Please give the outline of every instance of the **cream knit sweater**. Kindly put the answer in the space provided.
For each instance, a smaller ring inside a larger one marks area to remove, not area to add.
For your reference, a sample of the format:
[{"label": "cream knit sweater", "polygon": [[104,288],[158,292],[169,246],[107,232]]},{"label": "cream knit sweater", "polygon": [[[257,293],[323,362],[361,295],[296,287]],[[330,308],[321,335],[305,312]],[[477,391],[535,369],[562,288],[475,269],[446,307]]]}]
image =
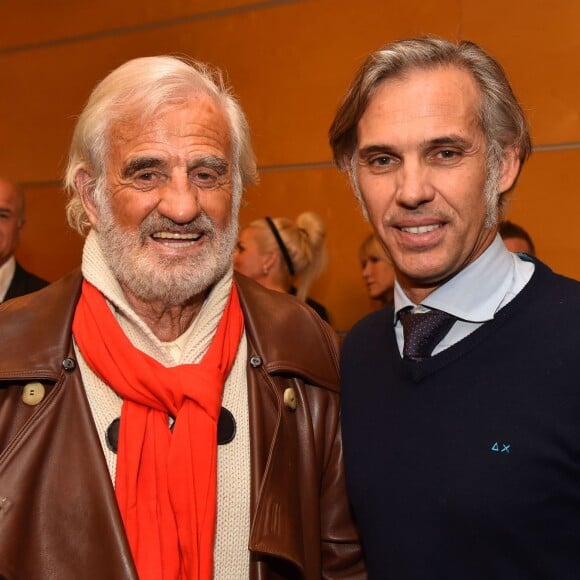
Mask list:
[{"label": "cream knit sweater", "polygon": [[[221,580],[243,579],[249,577],[249,560],[248,543],[250,527],[250,448],[246,369],[247,353],[246,337],[244,332],[234,364],[224,388],[223,405],[234,414],[237,428],[235,438],[228,444],[218,446],[217,522],[214,555],[214,579]],[[98,242],[98,235],[91,230],[86,240],[83,252],[82,275],[104,294],[119,323],[134,346],[166,366],[199,362],[209,346],[224,308],[231,287],[233,273],[231,269],[213,288],[193,323],[178,339],[169,343],[161,342],[130,308],[119,285],[106,263]],[[108,427],[114,419],[120,416],[122,400],[92,372],[75,344],[75,349],[88,399],[112,480],[115,481],[116,455],[107,446],[105,436]]]}]

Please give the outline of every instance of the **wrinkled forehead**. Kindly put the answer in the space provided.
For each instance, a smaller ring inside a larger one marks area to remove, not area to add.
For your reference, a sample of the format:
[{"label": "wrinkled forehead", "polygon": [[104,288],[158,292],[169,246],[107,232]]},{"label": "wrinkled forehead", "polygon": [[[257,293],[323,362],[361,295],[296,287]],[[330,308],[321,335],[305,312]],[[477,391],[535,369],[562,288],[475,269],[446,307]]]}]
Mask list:
[{"label": "wrinkled forehead", "polygon": [[[159,121],[170,117],[177,118],[177,113],[181,113],[181,118],[193,123],[199,123],[215,129],[216,133],[220,131],[230,142],[232,130],[226,110],[223,104],[215,97],[203,92],[198,92],[185,96],[172,98],[169,102],[163,102],[154,107],[141,107],[128,102],[113,112],[112,117],[108,125],[108,138],[113,137],[124,140],[136,139],[142,134],[148,133]],[[174,129],[179,130],[177,124]]]},{"label": "wrinkled forehead", "polygon": [[443,64],[434,66],[414,66],[399,72],[378,82],[370,95],[364,111],[361,117],[371,108],[375,108],[378,102],[383,102],[383,111],[393,113],[393,108],[399,108],[405,112],[405,105],[413,104],[415,108],[419,107],[430,108],[435,101],[439,108],[447,108],[451,113],[460,109],[465,113],[479,117],[483,97],[481,88],[471,72],[464,67],[454,64]]},{"label": "wrinkled forehead", "polygon": [[482,127],[479,112],[479,89],[469,73],[457,67],[441,67],[427,70],[417,69],[404,76],[386,80],[378,86],[357,126],[357,140],[359,152],[365,152],[377,147],[400,149],[405,147],[423,145],[437,141],[462,139],[470,143],[481,138]]}]

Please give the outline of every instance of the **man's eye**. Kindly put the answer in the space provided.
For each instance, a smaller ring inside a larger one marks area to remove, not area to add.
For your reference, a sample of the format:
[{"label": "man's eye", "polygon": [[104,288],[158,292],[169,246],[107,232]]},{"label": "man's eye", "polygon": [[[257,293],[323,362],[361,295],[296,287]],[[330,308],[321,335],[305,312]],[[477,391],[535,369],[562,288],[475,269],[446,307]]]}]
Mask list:
[{"label": "man's eye", "polygon": [[141,181],[150,182],[154,180],[156,176],[155,172],[149,171],[145,171],[135,175],[136,180]]},{"label": "man's eye", "polygon": [[196,171],[192,173],[192,178],[195,184],[201,187],[208,188],[214,187],[219,184],[220,178],[217,172],[205,169],[201,169]]},{"label": "man's eye", "polygon": [[390,157],[385,155],[381,155],[370,159],[368,164],[375,166],[385,166],[389,165],[392,161]]},{"label": "man's eye", "polygon": [[399,162],[398,158],[389,154],[383,153],[379,153],[374,155],[370,155],[365,159],[362,160],[362,164],[368,168],[371,173],[380,174],[390,172],[397,169]]},{"label": "man's eye", "polygon": [[447,160],[448,159],[452,159],[458,156],[460,154],[456,151],[452,150],[441,150],[443,151],[439,151],[438,156],[443,159]]},{"label": "man's eye", "polygon": [[149,191],[154,189],[160,185],[163,175],[156,171],[148,170],[143,170],[134,173],[130,179],[133,186],[137,189],[145,191]]}]

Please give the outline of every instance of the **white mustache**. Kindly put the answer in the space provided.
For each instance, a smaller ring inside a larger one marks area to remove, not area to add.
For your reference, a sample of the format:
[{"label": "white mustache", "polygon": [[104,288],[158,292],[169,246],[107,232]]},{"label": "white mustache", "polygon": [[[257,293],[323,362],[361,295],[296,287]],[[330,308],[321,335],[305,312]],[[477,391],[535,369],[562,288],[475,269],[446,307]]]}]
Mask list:
[{"label": "white mustache", "polygon": [[207,215],[201,214],[191,221],[185,224],[177,224],[172,220],[164,216],[152,215],[146,218],[140,226],[140,235],[145,238],[160,232],[169,232],[180,235],[197,235],[202,234],[212,238],[215,236],[216,230],[214,223]]}]

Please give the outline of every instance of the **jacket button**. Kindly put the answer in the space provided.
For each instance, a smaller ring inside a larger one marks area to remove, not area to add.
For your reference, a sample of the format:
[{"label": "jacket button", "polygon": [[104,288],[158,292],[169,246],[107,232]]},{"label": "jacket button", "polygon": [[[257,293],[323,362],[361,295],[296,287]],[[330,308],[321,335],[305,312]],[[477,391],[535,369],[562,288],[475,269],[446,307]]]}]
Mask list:
[{"label": "jacket button", "polygon": [[250,364],[253,368],[257,368],[261,366],[262,364],[262,359],[261,357],[257,355],[253,355],[250,359]]},{"label": "jacket button", "polygon": [[71,358],[65,358],[62,362],[62,366],[64,370],[69,371],[73,370],[76,366],[76,365],[75,361]]},{"label": "jacket button", "polygon": [[43,399],[45,395],[45,388],[41,383],[37,382],[32,382],[25,385],[23,390],[22,397],[22,401],[26,404],[31,406],[35,406],[40,403]]},{"label": "jacket button", "polygon": [[286,388],[284,392],[283,401],[284,399],[284,404],[289,410],[295,411],[297,406],[297,400],[294,388]]}]

